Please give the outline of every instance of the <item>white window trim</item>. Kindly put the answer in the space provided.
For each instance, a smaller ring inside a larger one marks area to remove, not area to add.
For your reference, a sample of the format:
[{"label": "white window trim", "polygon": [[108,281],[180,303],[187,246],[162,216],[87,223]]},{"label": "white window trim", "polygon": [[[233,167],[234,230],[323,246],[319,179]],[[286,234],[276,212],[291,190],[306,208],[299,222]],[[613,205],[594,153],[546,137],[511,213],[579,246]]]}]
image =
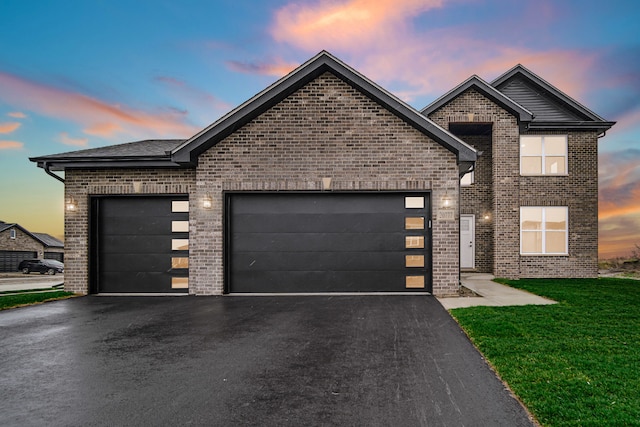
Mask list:
[{"label": "white window trim", "polygon": [[16,234],[17,236],[16,230],[13,228],[11,228],[10,231],[10,239],[16,239]]},{"label": "white window trim", "polygon": [[[522,168],[522,157],[540,157],[538,156],[533,156],[523,155],[521,152],[519,156],[520,162],[520,176],[568,176],[568,158],[569,154],[568,139],[568,135],[520,135],[520,145],[522,136],[528,137],[532,137],[532,136],[541,138],[541,143],[542,151],[541,155],[542,159],[541,169],[541,173],[537,174],[535,173],[523,173]],[[548,137],[564,137],[565,139],[566,152],[564,156],[564,173],[558,173],[554,174],[552,173],[546,174],[546,159],[545,138]]]},{"label": "white window trim", "polygon": [[[567,206],[520,206],[520,218],[522,218],[522,208],[542,208],[542,228],[539,230],[523,230],[521,221],[519,226],[520,230],[520,256],[568,256],[569,242],[569,211]],[[546,244],[546,233],[548,232],[561,231],[559,230],[551,230],[547,231],[545,227],[546,219],[546,208],[564,208],[565,210],[566,225],[565,234],[565,245],[566,251],[558,253],[552,252],[545,252]],[[523,252],[522,244],[523,240],[522,235],[523,231],[535,232],[542,231],[542,252],[538,253],[534,252]]]}]

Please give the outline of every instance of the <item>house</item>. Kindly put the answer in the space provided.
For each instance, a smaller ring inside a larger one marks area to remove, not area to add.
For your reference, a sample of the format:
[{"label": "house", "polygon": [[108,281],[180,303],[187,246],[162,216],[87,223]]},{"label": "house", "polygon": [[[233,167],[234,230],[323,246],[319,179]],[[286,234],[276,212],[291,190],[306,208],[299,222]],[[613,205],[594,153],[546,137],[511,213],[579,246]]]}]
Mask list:
[{"label": "house", "polygon": [[503,277],[595,277],[597,267],[597,140],[613,123],[603,120],[520,65],[490,84],[474,76],[419,112],[326,51],[321,53],[187,140],[149,140],[33,158],[44,171],[65,171],[66,290],[82,293],[187,293],[197,295],[236,293],[413,292],[443,296],[457,294],[461,269],[492,272]]},{"label": "house", "polygon": [[18,264],[25,259],[53,259],[64,262],[64,243],[57,239],[47,234],[30,232],[18,224],[0,221],[0,272],[16,272],[18,269]]}]

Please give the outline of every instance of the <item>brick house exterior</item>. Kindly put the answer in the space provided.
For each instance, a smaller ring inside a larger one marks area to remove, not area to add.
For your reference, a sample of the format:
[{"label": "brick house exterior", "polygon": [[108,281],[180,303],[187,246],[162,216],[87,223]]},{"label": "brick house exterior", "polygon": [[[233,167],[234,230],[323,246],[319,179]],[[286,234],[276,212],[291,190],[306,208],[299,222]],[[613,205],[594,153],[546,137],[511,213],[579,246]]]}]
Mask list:
[{"label": "brick house exterior", "polygon": [[[188,140],[144,141],[31,159],[47,170],[65,170],[65,200],[71,208],[65,216],[66,268],[65,288],[78,293],[104,292],[111,277],[133,277],[124,261],[119,271],[111,271],[97,260],[121,259],[119,240],[136,241],[124,222],[120,231],[119,208],[135,222],[135,212],[152,212],[143,206],[145,200],[165,207],[164,195],[173,233],[164,233],[172,241],[171,268],[157,267],[153,275],[185,270],[183,276],[169,278],[173,288],[197,295],[215,295],[240,290],[239,277],[261,277],[259,256],[245,266],[240,260],[248,253],[261,253],[278,266],[277,278],[314,277],[317,267],[304,267],[322,257],[339,260],[320,272],[328,277],[377,277],[350,264],[366,260],[383,275],[384,251],[390,250],[388,258],[402,259],[402,265],[389,267],[396,283],[375,290],[425,291],[441,296],[458,294],[460,265],[459,214],[476,214],[476,271],[491,271],[502,277],[592,276],[597,255],[597,131],[572,131],[569,137],[569,175],[561,177],[520,177],[518,148],[524,122],[531,122],[534,114],[482,81],[481,90],[471,86],[435,102],[433,109],[421,114],[331,55],[323,52]],[[521,257],[519,211],[523,203],[547,206],[570,206],[569,256]],[[315,234],[323,236],[309,242],[309,248],[330,238],[336,254],[311,249],[305,262],[294,264],[285,258],[301,259],[299,252],[307,250],[304,239]],[[287,210],[271,216],[268,210],[323,206],[327,202],[328,214],[292,214]],[[376,212],[352,210],[365,203],[373,203],[382,210],[395,206],[390,213],[375,217]],[[253,204],[257,211],[241,213],[239,196],[267,201]],[[346,278],[338,289],[360,291],[370,287]],[[358,217],[370,218],[381,228],[362,232]],[[460,178],[475,167],[475,184],[460,188]],[[389,238],[402,244],[402,248],[392,250],[374,243]],[[334,228],[318,234],[314,229],[343,218],[350,223],[326,225]],[[253,216],[258,216],[259,230],[247,231]],[[273,249],[283,241],[293,242],[295,249]],[[276,243],[260,246],[259,242],[273,235]],[[175,208],[181,197],[188,201],[188,208]],[[389,222],[400,224],[391,232],[382,230]],[[340,255],[350,244],[359,247],[347,255]],[[293,240],[286,239],[302,227],[305,231]],[[264,292],[283,292],[275,285]],[[273,222],[274,232],[262,231]],[[153,231],[146,240],[156,239]]]},{"label": "brick house exterior", "polygon": [[0,221],[0,272],[15,272],[20,261],[27,259],[55,259],[61,261],[64,259],[64,243],[49,235],[42,233],[33,233],[18,224]]},{"label": "brick house exterior", "polygon": [[[475,75],[424,109],[423,113],[444,128],[450,130],[482,153],[476,163],[474,174],[475,181],[471,186],[461,187],[460,214],[474,214],[476,222],[476,250],[474,271],[492,273],[499,277],[515,278],[574,277],[597,277],[598,245],[598,179],[597,140],[614,124],[604,120],[519,64],[490,84]],[[566,253],[559,255],[521,253],[521,207],[566,207],[568,212],[567,243]],[[546,175],[529,175],[521,172],[521,136],[566,136],[566,173]]]}]

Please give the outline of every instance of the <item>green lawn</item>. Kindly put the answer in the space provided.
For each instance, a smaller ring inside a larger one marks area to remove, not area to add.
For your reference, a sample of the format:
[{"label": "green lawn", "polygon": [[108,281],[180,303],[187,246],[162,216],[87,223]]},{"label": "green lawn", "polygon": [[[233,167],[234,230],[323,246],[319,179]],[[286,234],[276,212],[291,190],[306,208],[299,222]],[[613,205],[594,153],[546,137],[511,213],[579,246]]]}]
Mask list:
[{"label": "green lawn", "polygon": [[11,295],[0,295],[0,310],[2,310],[19,306],[34,304],[52,300],[63,299],[71,297],[75,294],[71,292],[59,291],[53,291],[49,292],[35,292]]},{"label": "green lawn", "polygon": [[544,426],[640,426],[640,281],[627,279],[603,279],[539,279],[499,282],[556,300],[560,304],[545,306],[502,307],[476,307],[450,310],[452,314],[503,379]]}]

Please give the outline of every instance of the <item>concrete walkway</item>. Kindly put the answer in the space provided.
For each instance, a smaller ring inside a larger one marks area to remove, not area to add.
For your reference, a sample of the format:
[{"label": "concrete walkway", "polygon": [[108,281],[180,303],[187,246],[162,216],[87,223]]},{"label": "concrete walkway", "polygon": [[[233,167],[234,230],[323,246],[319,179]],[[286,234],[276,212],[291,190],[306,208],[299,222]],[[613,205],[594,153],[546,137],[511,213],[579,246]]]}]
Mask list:
[{"label": "concrete walkway", "polygon": [[507,306],[530,305],[542,305],[555,304],[555,301],[535,295],[525,291],[520,290],[494,282],[494,276],[483,273],[461,273],[461,279],[462,285],[480,295],[480,297],[461,297],[439,298],[438,299],[445,309],[463,308],[477,306]]},{"label": "concrete walkway", "polygon": [[51,276],[47,275],[42,275],[35,273],[24,275],[21,273],[3,273],[0,277],[0,291],[17,291],[37,289],[48,289],[54,286],[64,284],[64,275],[60,274]]}]

